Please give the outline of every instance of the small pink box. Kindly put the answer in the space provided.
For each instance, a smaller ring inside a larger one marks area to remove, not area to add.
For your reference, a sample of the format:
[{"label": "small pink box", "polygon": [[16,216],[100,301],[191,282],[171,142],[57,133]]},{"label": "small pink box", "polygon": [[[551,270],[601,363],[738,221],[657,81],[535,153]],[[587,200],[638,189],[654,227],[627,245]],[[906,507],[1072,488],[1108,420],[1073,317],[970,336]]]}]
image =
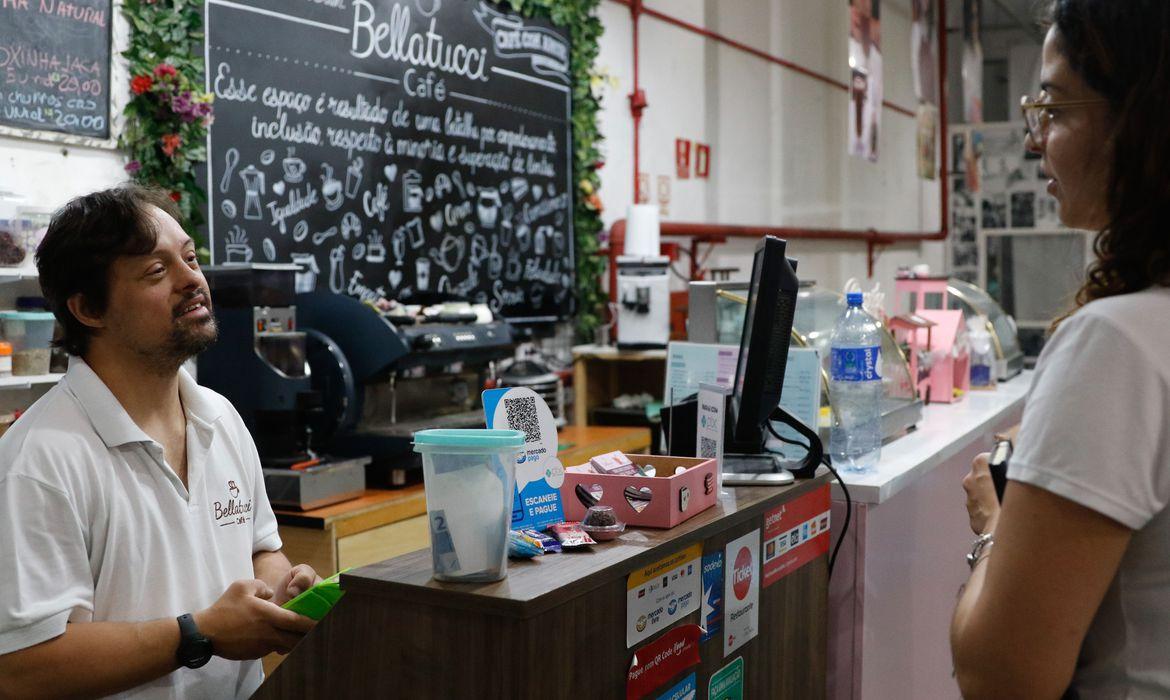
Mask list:
[{"label": "small pink box", "polygon": [[[585,515],[586,507],[578,497],[575,488],[579,485],[598,499],[598,503],[612,507],[618,520],[632,526],[660,528],[671,528],[714,505],[718,499],[715,460],[665,456],[627,455],[638,467],[655,467],[656,477],[614,475],[566,471],[564,482],[560,488],[566,521],[580,521]],[[640,512],[632,505],[625,492],[627,486],[639,490],[648,487],[650,500]],[[687,470],[676,475],[675,470],[682,465]]]}]

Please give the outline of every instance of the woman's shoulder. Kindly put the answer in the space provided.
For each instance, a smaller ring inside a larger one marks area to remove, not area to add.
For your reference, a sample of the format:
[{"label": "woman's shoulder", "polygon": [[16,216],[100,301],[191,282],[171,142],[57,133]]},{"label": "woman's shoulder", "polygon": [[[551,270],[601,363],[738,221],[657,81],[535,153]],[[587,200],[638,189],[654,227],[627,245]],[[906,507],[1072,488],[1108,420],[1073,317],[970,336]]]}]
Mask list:
[{"label": "woman's shoulder", "polygon": [[[1157,365],[1163,365],[1162,358],[1165,348],[1170,347],[1170,287],[1158,286],[1137,292],[1094,300],[1077,311],[1061,325],[1057,335],[1066,337],[1059,339],[1065,341],[1077,336],[1089,335],[1098,337],[1106,331],[1119,338],[1125,340],[1135,349],[1149,357],[1158,359]],[[1124,349],[1114,344],[1111,351],[1118,352]]]},{"label": "woman's shoulder", "polygon": [[1094,300],[1078,310],[1074,316],[1082,316],[1126,317],[1154,310],[1164,311],[1170,307],[1170,286],[1153,286],[1140,291],[1106,297]]}]

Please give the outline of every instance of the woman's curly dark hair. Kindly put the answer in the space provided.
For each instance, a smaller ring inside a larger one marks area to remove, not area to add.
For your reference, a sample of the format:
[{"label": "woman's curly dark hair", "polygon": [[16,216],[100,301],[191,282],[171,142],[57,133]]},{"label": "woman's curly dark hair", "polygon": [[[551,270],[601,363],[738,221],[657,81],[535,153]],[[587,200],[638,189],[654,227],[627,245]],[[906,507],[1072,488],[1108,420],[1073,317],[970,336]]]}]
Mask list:
[{"label": "woman's curly dark hair", "polygon": [[1108,100],[1114,121],[1107,198],[1108,224],[1095,236],[1094,249],[1098,259],[1089,266],[1086,282],[1075,296],[1077,308],[1094,300],[1139,291],[1151,286],[1170,283],[1170,78],[1170,3],[1166,0],[1054,0],[1050,10],[1050,22],[1056,28],[1059,50],[1088,85]]}]

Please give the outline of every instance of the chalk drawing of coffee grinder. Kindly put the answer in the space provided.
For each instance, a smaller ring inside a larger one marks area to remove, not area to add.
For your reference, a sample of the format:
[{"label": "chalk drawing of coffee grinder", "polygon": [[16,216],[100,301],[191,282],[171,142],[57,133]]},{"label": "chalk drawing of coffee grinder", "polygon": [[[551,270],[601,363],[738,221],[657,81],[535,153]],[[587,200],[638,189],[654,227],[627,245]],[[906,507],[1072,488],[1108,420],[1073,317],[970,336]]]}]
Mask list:
[{"label": "chalk drawing of coffee grinder", "polygon": [[423,206],[424,192],[421,185],[422,177],[417,171],[411,170],[403,175],[403,211],[407,213],[417,213],[422,211]]}]

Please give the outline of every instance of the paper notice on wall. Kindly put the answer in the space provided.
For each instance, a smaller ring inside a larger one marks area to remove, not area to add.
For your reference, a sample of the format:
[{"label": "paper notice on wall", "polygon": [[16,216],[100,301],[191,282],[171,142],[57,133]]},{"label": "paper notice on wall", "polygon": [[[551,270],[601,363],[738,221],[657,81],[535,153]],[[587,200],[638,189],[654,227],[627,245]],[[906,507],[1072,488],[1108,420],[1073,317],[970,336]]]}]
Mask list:
[{"label": "paper notice on wall", "polygon": [[883,103],[883,84],[880,23],[879,4],[870,0],[851,0],[848,62],[851,72],[848,117],[848,141],[850,154],[874,162],[878,161],[880,128]]},{"label": "paper notice on wall", "polygon": [[[814,348],[789,348],[780,404],[783,409],[813,430],[817,430],[821,403],[822,371],[819,354]],[[784,460],[801,460],[807,453],[807,448],[777,439],[768,433],[766,443],[768,451],[781,455]],[[773,428],[786,440],[807,444],[808,440],[790,426],[774,421]]]},{"label": "paper notice on wall", "polygon": [[818,557],[828,553],[830,542],[830,491],[828,486],[819,489],[765,513],[763,568],[763,587],[768,587]]},{"label": "paper notice on wall", "polygon": [[702,543],[697,543],[631,574],[627,579],[626,639],[628,647],[661,631],[699,608],[701,591],[701,575]]},{"label": "paper notice on wall", "polygon": [[760,530],[756,529],[728,543],[725,548],[724,565],[724,656],[728,655],[758,635],[760,567],[759,550]]},{"label": "paper notice on wall", "polygon": [[668,402],[678,403],[699,392],[700,384],[707,383],[731,386],[734,381],[739,348],[729,345],[707,344],[675,341],[668,344],[667,355],[666,381],[663,395]]}]

